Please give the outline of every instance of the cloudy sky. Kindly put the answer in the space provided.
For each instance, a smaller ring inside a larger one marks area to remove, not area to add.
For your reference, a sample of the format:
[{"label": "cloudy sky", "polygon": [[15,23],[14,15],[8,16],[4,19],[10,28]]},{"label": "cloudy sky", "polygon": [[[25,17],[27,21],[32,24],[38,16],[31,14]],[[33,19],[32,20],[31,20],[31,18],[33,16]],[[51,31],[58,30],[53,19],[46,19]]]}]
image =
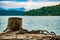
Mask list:
[{"label": "cloudy sky", "polygon": [[22,7],[26,9],[27,10],[35,9],[40,8],[44,6],[49,6],[56,5],[60,4],[60,0],[0,0],[0,7],[8,9],[6,8],[22,8]]}]

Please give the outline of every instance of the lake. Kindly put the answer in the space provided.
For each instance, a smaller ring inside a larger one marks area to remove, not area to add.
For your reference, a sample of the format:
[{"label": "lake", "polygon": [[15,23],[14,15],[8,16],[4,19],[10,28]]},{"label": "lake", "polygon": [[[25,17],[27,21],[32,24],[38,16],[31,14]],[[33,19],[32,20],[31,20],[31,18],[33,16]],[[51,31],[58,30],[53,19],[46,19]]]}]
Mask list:
[{"label": "lake", "polygon": [[23,19],[23,24],[22,22],[23,26],[21,26],[25,29],[30,30],[28,31],[35,30],[48,30],[49,32],[53,31],[58,35],[60,35],[60,16],[0,16],[0,32],[2,32],[6,29],[8,22],[8,18],[11,17],[18,17]]}]

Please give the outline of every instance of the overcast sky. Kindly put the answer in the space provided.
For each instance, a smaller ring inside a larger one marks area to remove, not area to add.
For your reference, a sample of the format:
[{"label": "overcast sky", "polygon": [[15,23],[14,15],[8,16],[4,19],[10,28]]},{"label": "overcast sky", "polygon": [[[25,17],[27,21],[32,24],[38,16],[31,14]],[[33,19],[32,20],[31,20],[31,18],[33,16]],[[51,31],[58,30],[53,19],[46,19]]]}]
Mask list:
[{"label": "overcast sky", "polygon": [[44,6],[49,6],[56,5],[60,4],[60,0],[0,0],[0,7],[7,8],[5,9],[10,8],[21,8],[22,7],[26,9],[27,10],[40,8]]},{"label": "overcast sky", "polygon": [[[28,0],[0,0],[1,1],[14,1],[25,2],[30,1]],[[35,2],[38,1],[36,2],[41,1],[60,1],[60,0],[32,0],[31,1]]]}]

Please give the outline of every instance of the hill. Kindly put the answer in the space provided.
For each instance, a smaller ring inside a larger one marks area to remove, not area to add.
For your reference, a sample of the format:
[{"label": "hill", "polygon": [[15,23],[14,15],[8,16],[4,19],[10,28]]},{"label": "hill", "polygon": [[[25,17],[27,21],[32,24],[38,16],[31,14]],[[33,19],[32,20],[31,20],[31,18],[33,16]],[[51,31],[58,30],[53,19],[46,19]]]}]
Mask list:
[{"label": "hill", "polygon": [[25,13],[24,15],[33,16],[60,16],[60,3],[59,5],[51,6],[43,7],[38,9],[34,9],[26,12]]},{"label": "hill", "polygon": [[19,15],[23,16],[24,14],[24,10],[26,9],[22,8],[9,8],[11,9],[7,8],[9,9],[0,8],[0,16],[3,16],[1,15],[6,16],[19,16]]},{"label": "hill", "polygon": [[60,3],[59,5],[51,6],[46,6],[45,8],[45,6],[41,8],[35,9],[29,11],[25,11],[25,8],[17,8],[19,9],[15,8],[14,9],[12,8],[7,10],[3,8],[0,8],[0,16],[60,16]]}]

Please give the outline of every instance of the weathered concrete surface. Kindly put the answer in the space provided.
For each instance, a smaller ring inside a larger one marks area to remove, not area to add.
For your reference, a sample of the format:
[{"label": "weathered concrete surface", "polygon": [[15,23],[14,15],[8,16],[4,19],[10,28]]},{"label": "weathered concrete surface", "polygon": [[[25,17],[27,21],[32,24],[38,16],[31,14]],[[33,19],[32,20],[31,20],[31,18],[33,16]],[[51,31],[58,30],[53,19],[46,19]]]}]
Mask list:
[{"label": "weathered concrete surface", "polygon": [[[16,40],[18,39],[29,40],[60,40],[60,36],[49,35],[39,34],[16,34],[16,32],[11,32],[13,33],[4,33],[0,34],[0,39],[8,39],[13,40],[11,39],[15,40],[14,39]],[[2,36],[2,34],[3,34],[3,35]]]},{"label": "weathered concrete surface", "polygon": [[[49,33],[48,31],[44,30],[39,30],[29,31],[25,29],[22,28],[22,19],[20,18],[15,18],[17,17],[12,18],[12,16],[10,19],[9,17],[8,24],[8,25],[6,29],[3,33],[0,33],[0,40],[60,40],[60,36],[58,36],[53,32]],[[43,33],[46,32],[48,33]]]}]

